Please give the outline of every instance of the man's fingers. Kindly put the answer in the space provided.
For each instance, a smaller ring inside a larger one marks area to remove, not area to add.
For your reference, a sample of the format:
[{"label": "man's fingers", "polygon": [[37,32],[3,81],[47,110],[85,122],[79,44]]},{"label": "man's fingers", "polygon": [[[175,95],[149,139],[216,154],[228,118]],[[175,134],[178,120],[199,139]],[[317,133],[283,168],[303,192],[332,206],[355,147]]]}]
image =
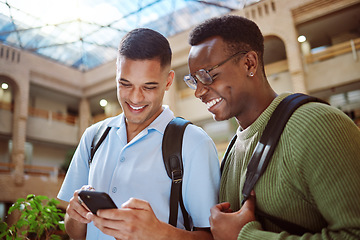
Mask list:
[{"label": "man's fingers", "polygon": [[140,209],[147,210],[151,210],[151,208],[150,204],[146,201],[134,198],[130,198],[127,202],[123,203],[121,207],[124,208]]},{"label": "man's fingers", "polygon": [[95,217],[95,216],[92,212],[88,212],[86,215],[86,219],[90,220],[88,221],[93,221]]},{"label": "man's fingers", "polygon": [[91,214],[90,212],[87,216],[88,218],[92,220],[95,226],[100,229],[103,233],[114,236],[115,232],[119,231],[121,229],[123,230],[124,225],[123,225],[125,222],[121,220],[117,219],[110,219]]},{"label": "man's fingers", "polygon": [[110,219],[122,221],[126,220],[127,221],[131,221],[139,217],[144,209],[125,208],[122,208],[118,209],[100,209],[98,210],[96,215],[102,218],[106,219]]},{"label": "man's fingers", "polygon": [[243,206],[243,207],[248,209],[253,212],[255,212],[256,200],[256,198],[254,190],[253,189],[249,197],[245,202]]},{"label": "man's fingers", "polygon": [[223,212],[228,213],[233,211],[230,208],[230,203],[226,202],[222,202],[224,203],[220,203],[214,206],[210,209],[210,211],[212,215],[217,213],[218,212]]},{"label": "man's fingers", "polygon": [[89,223],[90,221],[85,217],[87,212],[82,206],[80,206],[76,208],[68,207],[66,212],[68,216],[79,222],[84,223]]},{"label": "man's fingers", "polygon": [[213,226],[213,223],[220,219],[224,213],[231,213],[232,211],[230,208],[230,203],[226,202],[222,202],[224,203],[217,204],[213,206],[210,210],[211,215],[209,218],[210,225]]},{"label": "man's fingers", "polygon": [[146,201],[134,198],[130,198],[128,201],[123,204],[122,204],[121,208],[117,209],[99,209],[97,213],[97,217],[98,216],[105,219],[110,219],[119,221],[123,221],[132,222],[136,221],[143,216],[146,216],[146,214],[150,213],[154,215],[153,211],[149,203]]},{"label": "man's fingers", "polygon": [[70,201],[66,211],[69,216],[77,221],[84,223],[88,223],[90,222],[86,217],[86,213],[87,215],[88,211],[85,207],[85,204],[81,204],[79,200],[78,191],[75,191],[73,198]]}]

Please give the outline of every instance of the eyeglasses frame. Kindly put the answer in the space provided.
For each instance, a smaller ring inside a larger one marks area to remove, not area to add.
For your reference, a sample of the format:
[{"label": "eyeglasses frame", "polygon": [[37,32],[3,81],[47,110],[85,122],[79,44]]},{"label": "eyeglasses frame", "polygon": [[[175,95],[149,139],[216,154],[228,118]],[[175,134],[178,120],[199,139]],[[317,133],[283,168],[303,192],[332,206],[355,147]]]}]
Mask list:
[{"label": "eyeglasses frame", "polygon": [[[193,89],[196,90],[196,88],[194,88],[188,84],[188,82],[192,77],[195,81],[197,86],[197,82],[199,81],[203,84],[205,85],[209,85],[213,83],[214,81],[211,75],[210,76],[210,72],[217,68],[221,66],[235,57],[240,54],[245,54],[249,52],[247,51],[239,51],[228,58],[219,63],[207,70],[203,69],[200,69],[198,70],[193,74],[189,74],[183,77],[185,78],[183,79],[188,86]],[[211,83],[205,83],[200,79],[197,78],[194,74],[200,71],[204,71],[209,77],[210,80],[211,78]]]}]

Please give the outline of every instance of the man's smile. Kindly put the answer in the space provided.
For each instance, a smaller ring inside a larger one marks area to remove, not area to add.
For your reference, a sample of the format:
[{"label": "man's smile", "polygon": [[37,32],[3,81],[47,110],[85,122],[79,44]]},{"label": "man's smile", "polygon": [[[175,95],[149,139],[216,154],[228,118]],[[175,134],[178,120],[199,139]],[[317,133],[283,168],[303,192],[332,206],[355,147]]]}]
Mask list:
[{"label": "man's smile", "polygon": [[145,106],[146,108],[146,105],[140,106],[134,106],[128,103],[128,106],[132,109],[136,111],[138,111],[144,108]]},{"label": "man's smile", "polygon": [[207,102],[206,101],[207,109],[209,109],[215,105],[223,100],[220,96],[219,98],[213,99]]}]

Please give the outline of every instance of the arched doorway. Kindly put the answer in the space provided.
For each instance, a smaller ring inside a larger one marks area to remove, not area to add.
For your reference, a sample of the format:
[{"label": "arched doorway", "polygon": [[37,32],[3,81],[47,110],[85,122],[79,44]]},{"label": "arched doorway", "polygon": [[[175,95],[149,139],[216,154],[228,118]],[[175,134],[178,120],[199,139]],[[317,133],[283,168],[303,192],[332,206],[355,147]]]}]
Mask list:
[{"label": "arched doorway", "polygon": [[4,75],[0,75],[0,163],[10,163],[11,152],[10,148],[11,148],[12,135],[13,121],[14,97],[15,82],[10,78]]},{"label": "arched doorway", "polygon": [[288,62],[287,57],[285,45],[282,39],[274,35],[270,35],[265,37],[264,42],[264,60],[265,72],[267,76],[269,82],[272,87],[275,91],[279,93],[289,91],[293,91],[293,86],[291,80],[291,76],[289,70]]},{"label": "arched doorway", "polygon": [[23,184],[24,171],[25,151],[26,130],[27,108],[27,96],[26,92],[21,90],[17,82],[13,78],[3,74],[0,77],[1,91],[3,95],[0,111],[2,111],[0,125],[0,137],[2,142],[2,146],[0,152],[0,161],[11,163],[8,167],[13,171],[15,178],[15,182],[18,186]]}]

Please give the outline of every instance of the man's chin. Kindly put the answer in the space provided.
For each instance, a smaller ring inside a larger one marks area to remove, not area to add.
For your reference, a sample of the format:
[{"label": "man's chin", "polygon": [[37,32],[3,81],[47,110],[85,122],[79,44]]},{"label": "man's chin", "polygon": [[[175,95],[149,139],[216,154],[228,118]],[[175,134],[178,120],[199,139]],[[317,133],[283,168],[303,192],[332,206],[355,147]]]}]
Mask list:
[{"label": "man's chin", "polygon": [[224,121],[230,119],[229,117],[221,116],[217,115],[213,113],[212,112],[213,119],[216,121]]}]

